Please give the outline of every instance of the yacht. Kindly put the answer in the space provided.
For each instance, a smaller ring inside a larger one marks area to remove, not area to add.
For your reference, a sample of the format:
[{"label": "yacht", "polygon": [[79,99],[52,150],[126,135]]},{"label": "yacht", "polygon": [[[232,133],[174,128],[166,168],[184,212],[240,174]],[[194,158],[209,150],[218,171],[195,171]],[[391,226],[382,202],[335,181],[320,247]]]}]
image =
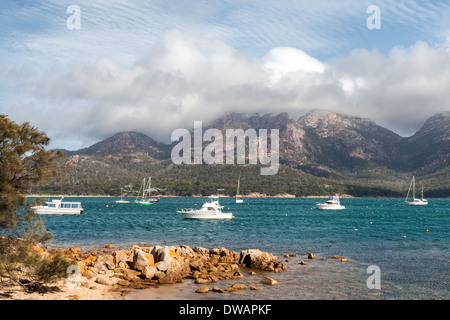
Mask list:
[{"label": "yacht", "polygon": [[222,212],[223,207],[219,203],[219,197],[215,196],[210,196],[208,201],[204,203],[200,209],[182,209],[176,212],[180,213],[186,219],[212,220],[228,220],[235,218],[231,212]]},{"label": "yacht", "polygon": [[239,195],[240,177],[239,176],[238,182],[236,196],[236,203],[243,203],[243,199],[238,197]]},{"label": "yacht", "polygon": [[64,197],[61,197],[61,199],[55,199],[51,201],[47,201],[44,205],[31,207],[33,208],[36,214],[81,214],[84,210],[80,202],[63,202]]},{"label": "yacht", "polygon": [[[421,195],[421,199],[415,198],[415,177],[413,176],[411,181],[409,189],[407,195],[405,199],[405,203],[408,205],[412,205],[417,206],[422,205],[420,206],[427,205],[428,205],[428,200],[424,199],[423,194],[423,183],[422,186]],[[413,190],[412,196],[412,200],[410,201],[408,201],[409,194],[411,190],[411,185]]]},{"label": "yacht", "polygon": [[117,200],[114,202],[119,203],[128,203],[131,201],[125,200],[123,198],[123,188],[121,188],[121,196],[120,200]]},{"label": "yacht", "polygon": [[339,197],[337,196],[332,196],[328,198],[328,200],[324,203],[316,203],[316,207],[317,205],[318,209],[327,210],[340,210],[345,209],[345,206],[341,205],[340,202]]}]

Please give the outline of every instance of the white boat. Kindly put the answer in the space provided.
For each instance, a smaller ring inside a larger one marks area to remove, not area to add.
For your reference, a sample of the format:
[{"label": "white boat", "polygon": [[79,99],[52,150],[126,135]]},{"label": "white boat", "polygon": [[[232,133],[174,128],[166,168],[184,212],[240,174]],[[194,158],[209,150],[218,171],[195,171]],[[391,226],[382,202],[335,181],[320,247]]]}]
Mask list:
[{"label": "white boat", "polygon": [[345,206],[341,205],[340,202],[339,197],[337,196],[332,196],[328,198],[328,200],[324,203],[316,203],[316,207],[317,205],[318,209],[325,210],[340,210],[345,209]]},{"label": "white boat", "polygon": [[[421,206],[426,205],[428,204],[428,200],[424,199],[423,194],[423,183],[422,186],[421,195],[421,199],[415,198],[415,177],[413,176],[411,181],[407,195],[405,199],[405,203],[408,205]],[[409,194],[411,190],[411,186],[413,191],[412,196],[412,201],[408,201]]]},{"label": "white boat", "polygon": [[62,201],[64,197],[61,197],[61,199],[55,199],[51,201],[47,201],[44,205],[31,207],[33,208],[36,214],[81,214],[84,210],[80,202],[64,202]]},{"label": "white boat", "polygon": [[222,212],[223,207],[219,203],[219,197],[215,196],[209,196],[210,201],[205,202],[200,209],[182,209],[176,212],[183,214],[181,215],[186,219],[211,220],[227,220],[235,218],[231,212]]},{"label": "white boat", "polygon": [[238,198],[239,192],[240,182],[240,178],[239,176],[238,182],[236,196],[236,203],[243,203],[243,199],[242,198]]},{"label": "white boat", "polygon": [[[160,189],[156,188],[151,188],[151,177],[149,177],[148,184],[147,186],[145,178],[144,179],[141,187],[136,198],[135,203],[139,205],[151,205],[157,202],[159,202],[159,199],[151,197],[151,191],[156,191]],[[141,192],[142,189],[142,195],[140,198],[139,196]]]},{"label": "white boat", "polygon": [[119,200],[114,201],[117,203],[129,203],[129,201],[127,200],[123,200],[123,188],[121,188],[121,199]]}]

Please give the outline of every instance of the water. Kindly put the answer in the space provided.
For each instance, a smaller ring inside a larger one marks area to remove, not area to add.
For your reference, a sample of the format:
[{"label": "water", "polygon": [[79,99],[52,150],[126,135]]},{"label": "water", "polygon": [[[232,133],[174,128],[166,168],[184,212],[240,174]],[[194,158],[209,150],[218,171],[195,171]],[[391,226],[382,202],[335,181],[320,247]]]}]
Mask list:
[{"label": "water", "polygon": [[[206,198],[161,198],[160,202],[150,206],[139,206],[134,203],[124,204],[115,203],[116,198],[102,197],[72,197],[70,201],[81,201],[85,210],[82,215],[44,216],[47,228],[55,237],[51,246],[77,246],[88,248],[111,243],[118,247],[127,247],[134,244],[199,246],[208,248],[223,247],[237,251],[254,248],[270,252],[285,260],[282,255],[295,252],[298,257],[285,259],[289,272],[272,275],[280,281],[281,285],[254,292],[247,291],[233,295],[232,299],[431,299],[450,298],[449,284],[450,266],[450,199],[431,199],[428,206],[420,207],[406,206],[401,199],[340,199],[347,209],[339,211],[327,211],[315,209],[315,203],[325,199],[279,199],[259,198],[245,199],[243,204],[234,204],[234,198],[221,198],[220,203],[233,212],[235,219],[224,221],[209,221],[185,220],[175,211],[182,208],[200,207]],[[368,290],[366,283],[368,276],[367,267],[371,265],[379,266],[381,273],[381,290]],[[303,267],[299,263],[307,252],[314,252],[319,257]],[[344,256],[350,260],[344,263],[334,259],[321,260],[334,255]],[[192,295],[192,290],[183,295],[182,284],[179,289],[180,299]],[[249,283],[258,279],[259,273],[254,280],[245,278]],[[207,299],[224,297],[219,294]]]}]

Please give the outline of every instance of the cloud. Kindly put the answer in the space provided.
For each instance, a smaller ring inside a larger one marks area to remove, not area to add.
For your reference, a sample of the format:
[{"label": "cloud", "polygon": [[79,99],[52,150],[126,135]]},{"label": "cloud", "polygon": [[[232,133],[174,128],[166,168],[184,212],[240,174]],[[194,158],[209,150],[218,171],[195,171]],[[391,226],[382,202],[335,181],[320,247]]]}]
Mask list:
[{"label": "cloud", "polygon": [[434,48],[421,41],[408,48],[396,47],[386,56],[375,50],[354,50],[345,57],[325,63],[297,48],[289,47],[274,47],[261,58],[248,58],[224,42],[194,35],[173,29],[164,33],[158,42],[142,51],[131,65],[125,66],[112,58],[102,57],[93,62],[55,63],[47,70],[0,66],[0,81],[11,93],[7,110],[16,119],[31,120],[34,125],[44,128],[52,139],[54,146],[75,149],[83,147],[123,130],[141,131],[157,139],[167,141],[175,128],[191,128],[194,120],[210,121],[229,111],[247,113],[288,112],[295,118],[313,109],[319,108],[369,118],[403,135],[412,135],[427,118],[437,112],[449,109],[450,93],[450,51],[443,48]]}]

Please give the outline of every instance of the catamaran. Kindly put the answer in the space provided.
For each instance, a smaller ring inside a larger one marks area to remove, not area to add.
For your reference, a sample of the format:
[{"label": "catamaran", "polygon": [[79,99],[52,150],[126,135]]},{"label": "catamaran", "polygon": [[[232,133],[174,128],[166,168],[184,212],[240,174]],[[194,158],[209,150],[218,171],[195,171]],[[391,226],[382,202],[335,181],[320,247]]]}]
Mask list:
[{"label": "catamaran", "polygon": [[[426,205],[428,204],[428,200],[424,199],[423,194],[423,183],[422,186],[421,195],[421,199],[415,198],[415,177],[413,176],[411,181],[407,195],[405,199],[405,203],[408,205],[412,205],[417,206],[422,205]],[[412,194],[412,201],[408,201],[408,198],[411,190],[411,186],[413,191]]]}]

